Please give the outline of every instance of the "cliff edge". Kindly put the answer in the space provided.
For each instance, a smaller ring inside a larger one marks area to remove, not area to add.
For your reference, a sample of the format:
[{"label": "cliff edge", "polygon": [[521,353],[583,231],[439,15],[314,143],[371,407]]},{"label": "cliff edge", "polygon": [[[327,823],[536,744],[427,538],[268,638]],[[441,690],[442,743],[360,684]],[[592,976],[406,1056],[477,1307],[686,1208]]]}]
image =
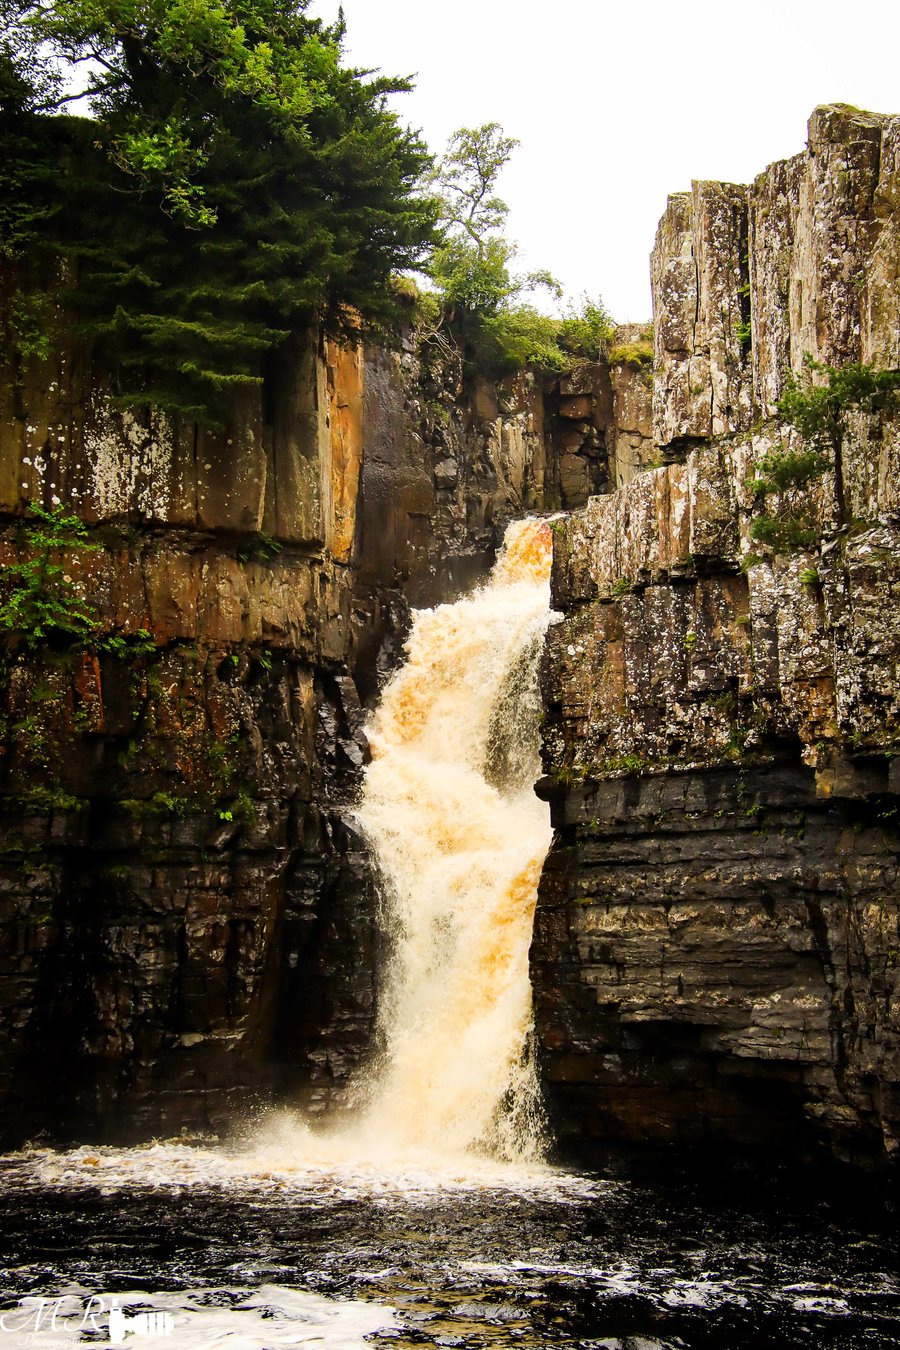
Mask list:
[{"label": "cliff edge", "polygon": [[[806,152],[770,167],[749,186],[703,182],[668,200],[652,257],[654,315],[653,430],[658,466],[557,524],[553,592],[565,620],[552,630],[544,669],[546,794],[552,802],[557,837],[544,873],[532,957],[540,1056],[557,1128],[568,1142],[751,1143],[876,1162],[896,1161],[900,1147],[900,918],[899,885],[900,417],[895,399],[846,389],[848,369],[868,388],[890,385],[900,360],[900,119],[833,105],[814,111]],[[810,442],[810,408],[823,406],[825,389],[832,421],[826,453]]]}]

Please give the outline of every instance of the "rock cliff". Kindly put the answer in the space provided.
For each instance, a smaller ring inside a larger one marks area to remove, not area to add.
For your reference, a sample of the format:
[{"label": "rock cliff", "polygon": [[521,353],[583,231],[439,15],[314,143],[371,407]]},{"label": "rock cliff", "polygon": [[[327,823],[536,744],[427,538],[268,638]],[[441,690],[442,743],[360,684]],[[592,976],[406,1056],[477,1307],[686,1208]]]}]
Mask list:
[{"label": "rock cliff", "polygon": [[[325,1109],[371,1043],[379,953],[372,869],[351,810],[366,752],[365,714],[400,656],[410,606],[438,603],[485,575],[507,520],[533,510],[571,512],[555,524],[554,601],[564,618],[552,629],[544,665],[546,794],[557,831],[543,877],[532,954],[539,1058],[561,1141],[774,1145],[880,1163],[898,1157],[898,741],[900,430],[895,404],[848,407],[825,472],[760,495],[759,465],[806,446],[778,404],[805,365],[900,367],[900,120],[831,106],[812,115],[808,149],[745,186],[702,183],[670,200],[653,250],[654,332],[621,329],[606,360],[551,379],[530,371],[500,383],[463,368],[453,348],[410,330],[396,351],[347,352],[300,333],[222,430],[116,412],[89,349],[69,335],[44,363],[4,370],[0,395],[0,602],[51,600],[92,631],[77,642],[8,623],[0,704],[0,1110],[5,1141],[37,1134],[122,1138],[178,1129],[216,1129],[273,1097]],[[766,513],[805,523],[792,547],[754,538]],[[33,506],[72,513],[75,525],[35,516]]]},{"label": "rock cliff", "polygon": [[[558,833],[544,873],[532,954],[540,1058],[557,1129],[566,1140],[784,1145],[873,1162],[896,1161],[900,1147],[900,905],[899,762],[900,416],[889,408],[850,408],[827,473],[764,501],[754,480],[763,459],[805,448],[777,407],[791,374],[799,378],[808,357],[826,366],[900,367],[900,121],[839,106],[815,110],[806,152],[767,169],[750,187],[704,182],[669,200],[652,257],[654,311],[653,436],[658,464],[556,525],[553,600],[565,617],[551,632],[544,673],[546,794]],[[801,547],[766,547],[753,540],[753,523],[772,505],[812,525]]]},{"label": "rock cliff", "polygon": [[[397,351],[345,351],[300,334],[221,431],[115,411],[89,350],[63,322],[64,337],[47,362],[5,368],[0,395],[0,562],[5,569],[2,602],[28,591],[30,562],[49,565],[31,599],[85,612],[97,629],[80,643],[40,637],[35,609],[5,632],[5,669],[0,685],[0,1130],[7,1141],[34,1135],[132,1137],[183,1129],[215,1129],[276,1095],[322,1110],[367,1047],[372,1030],[377,939],[371,869],[350,810],[366,752],[364,715],[401,652],[409,605],[434,604],[487,573],[506,521],[530,510],[582,503],[606,483],[614,440],[616,369],[591,369],[576,411],[555,382],[527,372],[500,384],[462,370],[457,354],[410,331]],[[33,505],[79,518],[87,531],[34,518]]]}]

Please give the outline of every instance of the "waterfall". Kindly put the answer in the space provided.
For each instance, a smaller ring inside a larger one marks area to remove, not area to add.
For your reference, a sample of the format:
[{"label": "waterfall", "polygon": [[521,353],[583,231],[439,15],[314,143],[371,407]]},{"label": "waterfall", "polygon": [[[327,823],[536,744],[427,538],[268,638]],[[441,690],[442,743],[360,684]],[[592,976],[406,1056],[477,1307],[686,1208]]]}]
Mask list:
[{"label": "waterfall", "polygon": [[549,522],[530,518],[510,525],[491,577],[483,587],[455,602],[415,613],[405,663],[388,684],[370,730],[371,756],[358,817],[375,853],[382,881],[390,953],[380,1003],[380,1053],[363,1082],[359,1133],[384,1149],[449,1154],[468,1150],[523,1162],[540,1154],[540,1107],[529,1041],[531,1010],[528,957],[538,879],[551,836],[548,809],[532,792],[540,768],[537,666],[548,622],[551,534]]}]

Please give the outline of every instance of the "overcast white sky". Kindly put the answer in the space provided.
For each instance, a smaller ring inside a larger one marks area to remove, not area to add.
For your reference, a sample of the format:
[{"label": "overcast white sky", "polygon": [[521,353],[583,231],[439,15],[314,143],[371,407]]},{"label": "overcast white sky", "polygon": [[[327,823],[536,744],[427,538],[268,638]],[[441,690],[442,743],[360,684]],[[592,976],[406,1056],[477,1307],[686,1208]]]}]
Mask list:
[{"label": "overcast white sky", "polygon": [[[900,112],[900,2],[891,0],[646,0],[632,4],[591,0],[394,0],[343,0],[347,26],[347,52],[353,64],[416,76],[417,90],[395,101],[405,121],[422,130],[432,150],[440,150],[453,129],[495,120],[522,142],[499,185],[510,208],[509,235],[520,243],[522,269],[547,267],[574,297],[600,294],[618,320],[642,320],[650,315],[648,256],[667,193],[688,189],[692,177],[747,182],[772,161],[803,149],[808,115],[818,103],[841,101],[880,112]],[[311,11],[331,21],[337,14],[338,0],[313,0]]]}]

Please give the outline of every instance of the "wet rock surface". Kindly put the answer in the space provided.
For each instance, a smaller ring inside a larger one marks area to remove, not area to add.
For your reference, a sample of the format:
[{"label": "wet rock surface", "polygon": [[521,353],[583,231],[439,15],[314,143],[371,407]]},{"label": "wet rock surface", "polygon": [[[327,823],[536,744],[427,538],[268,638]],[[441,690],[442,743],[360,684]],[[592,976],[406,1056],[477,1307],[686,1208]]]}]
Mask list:
[{"label": "wet rock surface", "polygon": [[528,373],[501,384],[464,372],[458,355],[410,330],[396,351],[348,351],[301,334],[267,371],[260,395],[237,403],[230,425],[216,432],[174,419],[123,414],[110,404],[89,350],[67,337],[45,365],[5,370],[0,406],[0,564],[21,568],[34,554],[29,505],[72,512],[88,524],[87,547],[71,548],[65,530],[51,552],[67,602],[86,605],[99,626],[92,640],[73,648],[63,634],[49,644],[21,633],[6,640],[0,707],[0,1134],[13,1141],[48,1131],[59,1137],[145,1138],[156,1131],[221,1128],[238,1111],[275,1097],[299,1101],[314,1115],[332,1103],[372,1044],[379,945],[376,880],[352,811],[368,752],[364,725],[380,688],[401,657],[411,608],[448,600],[487,575],[509,519],[564,503],[579,504],[606,476],[606,426],[614,431],[610,370],[586,369],[583,420],[562,419],[559,380]]},{"label": "wet rock surface", "polygon": [[843,1157],[871,1160],[893,1150],[897,1124],[896,965],[895,852],[886,846],[881,813],[867,804],[817,800],[812,771],[775,761],[765,767],[637,776],[592,784],[566,796],[558,843],[545,873],[533,949],[537,1017],[556,1130],[561,1138],[664,1143],[693,1147],[720,1142],[798,1153],[810,1158],[824,1145]]},{"label": "wet rock surface", "polygon": [[896,1163],[900,1150],[900,933],[897,662],[899,657],[895,412],[849,415],[836,469],[803,488],[815,542],[779,552],[750,537],[763,505],[749,482],[764,455],[804,449],[795,430],[779,421],[777,401],[807,355],[827,365],[897,366],[895,315],[885,282],[886,258],[895,258],[896,120],[832,106],[813,113],[807,152],[765,171],[750,188],[704,183],[669,200],[653,256],[655,327],[654,432],[661,464],[557,524],[553,592],[565,620],[550,631],[544,671],[546,776],[539,789],[551,802],[558,836],[544,872],[532,956],[539,1052],[557,1127],[566,1138],[708,1144],[712,1141],[785,1146],[809,1157],[818,1147],[867,1164]]},{"label": "wet rock surface", "polygon": [[[70,1159],[67,1184],[25,1187],[19,1166],[3,1166],[0,1205],[9,1263],[3,1302],[10,1326],[19,1297],[74,1295],[64,1311],[77,1314],[90,1294],[127,1294],[129,1315],[147,1305],[171,1309],[198,1342],[227,1331],[252,1345],[267,1344],[282,1330],[279,1309],[304,1311],[297,1290],[332,1300],[336,1317],[344,1300],[362,1300],[385,1320],[365,1344],[401,1347],[603,1346],[606,1350],[722,1350],[782,1350],[786,1346],[851,1350],[899,1346],[896,1216],[869,1193],[844,1194],[836,1176],[805,1190],[789,1170],[729,1174],[710,1162],[698,1176],[659,1158],[642,1163],[607,1158],[604,1175],[551,1174],[533,1186],[429,1187],[427,1177],[309,1176],[293,1182],[266,1168],[226,1185],[139,1185],[132,1177],[125,1191],[97,1181],[98,1156]],[[245,1310],[252,1294],[269,1312],[261,1328]],[[322,1333],[296,1319],[286,1329],[299,1339]]]}]

